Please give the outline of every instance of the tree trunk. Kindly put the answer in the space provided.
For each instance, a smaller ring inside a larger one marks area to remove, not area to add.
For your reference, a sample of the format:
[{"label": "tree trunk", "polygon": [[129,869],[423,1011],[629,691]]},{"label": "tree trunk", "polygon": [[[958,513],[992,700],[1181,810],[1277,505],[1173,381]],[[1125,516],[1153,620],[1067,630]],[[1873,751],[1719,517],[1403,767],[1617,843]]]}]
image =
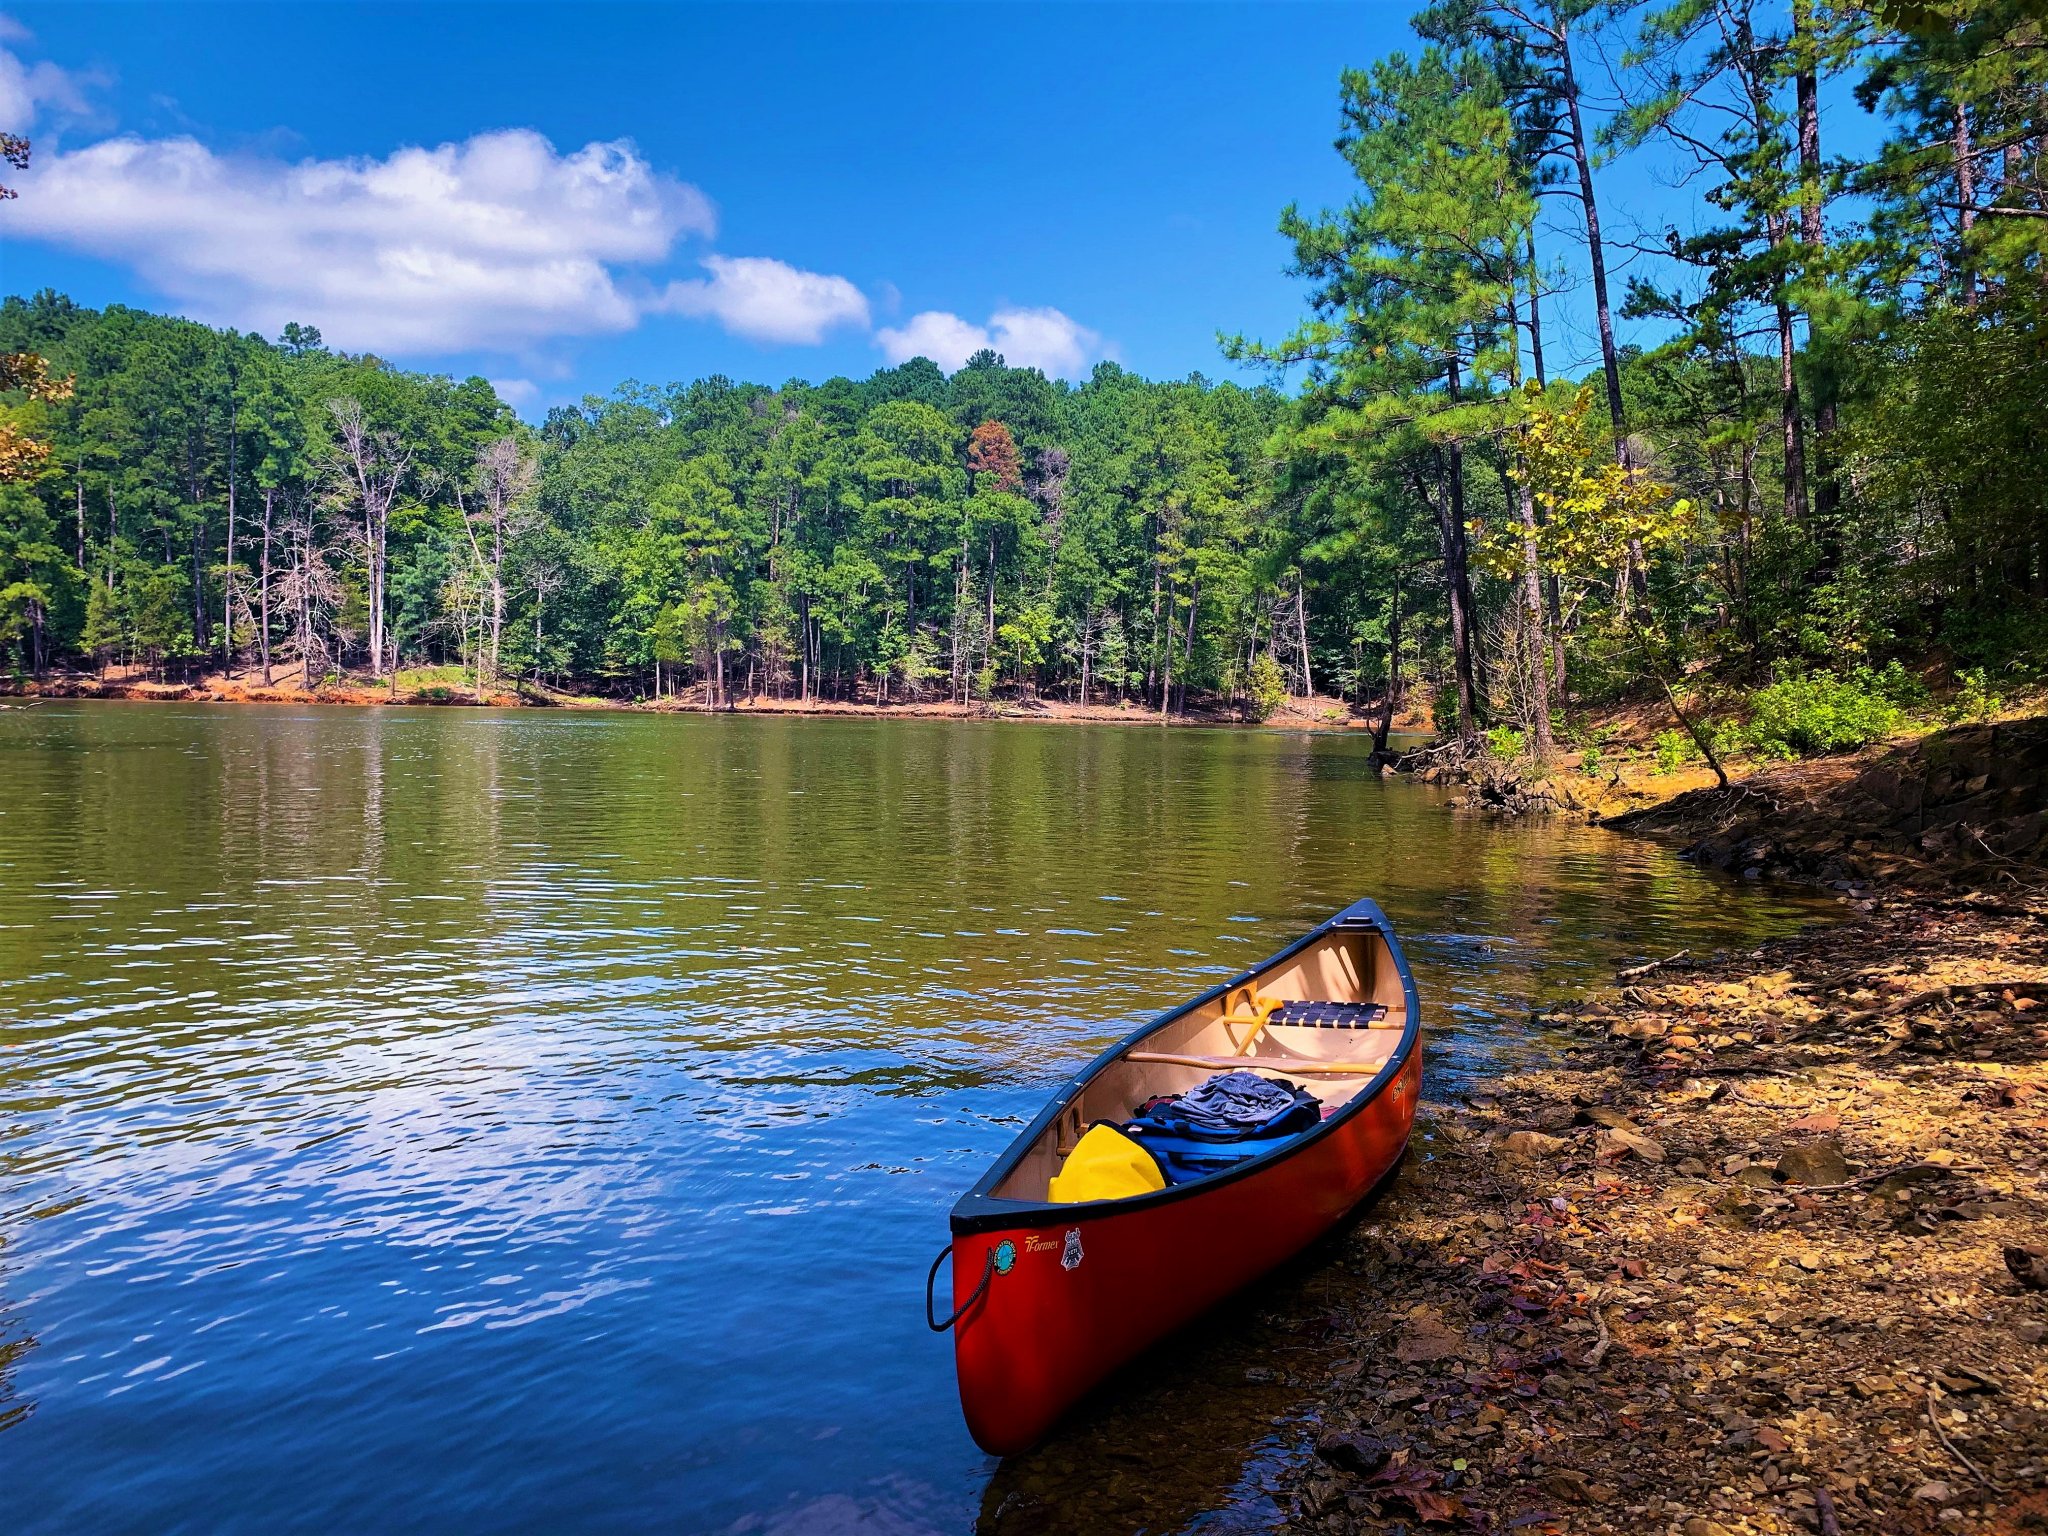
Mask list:
[{"label": "tree trunk", "polygon": [[544,604],[544,590],[541,584],[537,582],[535,590],[534,639],[534,658],[533,681],[536,688],[542,687],[542,663],[543,641],[542,616]]},{"label": "tree trunk", "polygon": [[[1548,386],[1540,316],[1540,279],[1533,223],[1527,233],[1529,293],[1529,328],[1533,379],[1539,390]],[[1565,664],[1560,583],[1554,572],[1545,579],[1553,668],[1550,686],[1559,698],[1563,697],[1565,682]]]},{"label": "tree trunk", "polygon": [[1958,205],[1958,255],[1962,301],[1965,307],[1975,309],[1977,300],[1977,281],[1970,239],[1975,220],[1975,180],[1969,119],[1966,105],[1959,100],[1953,107],[1953,141]]},{"label": "tree trunk", "polygon": [[1528,672],[1533,690],[1531,705],[1535,756],[1540,763],[1548,764],[1553,754],[1550,718],[1550,646],[1545,619],[1534,499],[1525,475],[1516,481],[1523,542],[1523,588],[1524,630],[1529,650]]},{"label": "tree trunk", "polygon": [[226,540],[223,585],[223,640],[224,674],[232,678],[234,663],[233,615],[234,572],[238,466],[238,434],[235,429],[232,391],[229,398],[228,465],[226,509]]},{"label": "tree trunk", "polygon": [[1374,732],[1374,754],[1384,756],[1387,752],[1391,726],[1398,703],[1401,655],[1401,572],[1398,567],[1394,571],[1389,606],[1388,641],[1388,672],[1380,713]]},{"label": "tree trunk", "polygon": [[1629,462],[1625,416],[1602,235],[1590,161],[1590,149],[1581,114],[1580,95],[1571,51],[1569,25],[1560,15],[1558,19],[1558,48],[1571,150],[1575,166],[1587,238],[1590,269],[1601,348],[1606,397],[1617,457],[1624,465]]},{"label": "tree trunk", "polygon": [[[1804,277],[1815,288],[1826,279],[1822,269],[1826,243],[1823,215],[1823,174],[1818,97],[1818,46],[1813,33],[1812,0],[1791,0],[1799,178],[1800,234],[1806,257]],[[1841,498],[1830,445],[1838,420],[1829,373],[1824,366],[1816,370],[1813,383],[1815,397],[1813,510],[1820,525],[1826,560],[1831,567],[1838,562],[1834,522]],[[1826,337],[1814,328],[1809,308],[1809,354],[1821,362]]]},{"label": "tree trunk", "polygon": [[1296,610],[1297,630],[1301,656],[1301,668],[1304,698],[1314,698],[1314,687],[1311,669],[1310,648],[1305,615],[1305,578],[1297,572]]},{"label": "tree trunk", "polygon": [[[1447,471],[1444,495],[1434,500],[1444,561],[1459,714],[1459,737],[1468,744],[1476,742],[1478,733],[1478,703],[1472,639],[1474,604],[1470,583],[1463,478],[1462,445],[1454,441],[1445,445]],[[1452,356],[1447,375],[1450,399],[1455,402],[1461,398],[1459,362]]]},{"label": "tree trunk", "polygon": [[489,650],[490,677],[494,683],[501,674],[501,655],[503,623],[506,603],[503,576],[505,553],[505,509],[501,498],[497,498],[493,510],[493,551],[490,593],[491,601]]},{"label": "tree trunk", "polygon": [[[1781,436],[1784,457],[1783,502],[1785,516],[1794,527],[1805,525],[1807,518],[1807,504],[1803,423],[1795,368],[1796,340],[1793,315],[1788,298],[1781,287],[1774,304],[1779,349],[1780,375]],[[1773,220],[1782,232],[1782,220]]]},{"label": "tree trunk", "polygon": [[193,635],[195,650],[202,655],[210,648],[209,615],[205,599],[203,579],[204,526],[203,517],[194,526],[192,532],[191,559],[195,624]]},{"label": "tree trunk", "polygon": [[960,550],[956,568],[955,612],[952,627],[952,693],[956,702],[964,705],[968,696],[968,685],[963,644],[964,638],[966,586],[969,546],[969,536],[967,528],[963,526]]},{"label": "tree trunk", "polygon": [[298,646],[301,663],[301,689],[310,692],[313,688],[310,595],[310,534],[300,547],[299,614]]},{"label": "tree trunk", "polygon": [[[1160,648],[1160,716],[1163,722],[1169,714],[1172,687],[1172,658],[1173,640],[1170,608],[1171,602],[1171,589],[1168,590],[1167,624],[1164,633],[1164,641]],[[1155,638],[1158,632],[1155,623]]]},{"label": "tree trunk", "polygon": [[259,584],[259,645],[262,681],[266,687],[272,685],[272,666],[269,604],[271,580],[270,568],[275,488],[265,487]]}]

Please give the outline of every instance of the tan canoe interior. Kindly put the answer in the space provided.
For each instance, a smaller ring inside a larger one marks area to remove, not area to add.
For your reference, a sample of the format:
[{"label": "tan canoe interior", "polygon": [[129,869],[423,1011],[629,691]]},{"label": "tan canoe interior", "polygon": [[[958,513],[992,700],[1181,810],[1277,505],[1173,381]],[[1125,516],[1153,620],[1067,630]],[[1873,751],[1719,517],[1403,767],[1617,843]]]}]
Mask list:
[{"label": "tan canoe interior", "polygon": [[[993,1193],[999,1198],[1043,1201],[1049,1182],[1088,1126],[1099,1120],[1128,1120],[1138,1105],[1153,1096],[1186,1091],[1216,1072],[1238,1068],[1297,1082],[1330,1106],[1343,1103],[1363,1089],[1397,1047],[1407,1022],[1401,978],[1383,938],[1375,930],[1338,928],[1304,950],[1222,996],[1166,1023],[1096,1075]],[[1387,1010],[1370,1028],[1263,1025],[1259,1020],[1271,1002],[1378,1003]]]}]

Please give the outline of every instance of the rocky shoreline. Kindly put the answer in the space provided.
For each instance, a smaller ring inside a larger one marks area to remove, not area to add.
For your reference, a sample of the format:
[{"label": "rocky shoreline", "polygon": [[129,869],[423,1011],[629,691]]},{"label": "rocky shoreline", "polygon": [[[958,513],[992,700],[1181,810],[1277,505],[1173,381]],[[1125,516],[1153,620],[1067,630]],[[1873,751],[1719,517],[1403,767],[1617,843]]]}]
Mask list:
[{"label": "rocky shoreline", "polygon": [[[933,698],[896,701],[779,698],[765,693],[736,698],[714,710],[698,690],[659,699],[568,694],[535,688],[531,683],[493,687],[480,699],[468,683],[397,687],[365,677],[325,683],[310,689],[281,681],[265,685],[251,674],[231,679],[215,674],[196,681],[102,680],[87,676],[52,677],[31,681],[0,679],[0,708],[21,708],[56,699],[160,703],[255,704],[372,708],[426,706],[621,711],[633,713],[908,719],[1153,725],[1371,734],[1372,720],[1342,699],[1289,697],[1264,721],[1247,718],[1225,699],[1197,699],[1170,717],[1132,701],[1080,704],[1056,697],[1003,698],[965,702]],[[1429,733],[1428,720],[1410,715],[1395,724],[1398,735],[1409,738]]]},{"label": "rocky shoreline", "polygon": [[1759,772],[1727,789],[1697,789],[1651,807],[1606,819],[1611,828],[1685,842],[1687,857],[1752,878],[1766,876],[1848,887],[1880,882],[2004,888],[2040,885],[2048,868],[2048,716],[1953,728],[1871,753],[1788,765]]},{"label": "rocky shoreline", "polygon": [[1458,1103],[1427,1105],[1414,1156],[1397,1188],[1339,1243],[1337,1257],[1384,1305],[1353,1310],[1315,1439],[1285,1478],[1286,1529],[1323,1536],[1444,1529],[1731,1536],[1741,1533],[2048,1531],[2048,911],[2035,844],[1985,860],[1950,830],[1976,817],[2038,828],[2039,809],[2010,794],[2039,743],[2031,735],[1976,744],[2001,756],[1981,784],[1937,748],[1911,809],[1870,819],[1864,767],[1788,812],[1783,797],[1681,803],[1631,825],[1694,837],[1694,856],[1769,843],[1766,857],[1713,862],[1846,884],[1851,917],[1747,952],[1655,959],[1545,1023],[1559,1031],[1558,1063]]}]

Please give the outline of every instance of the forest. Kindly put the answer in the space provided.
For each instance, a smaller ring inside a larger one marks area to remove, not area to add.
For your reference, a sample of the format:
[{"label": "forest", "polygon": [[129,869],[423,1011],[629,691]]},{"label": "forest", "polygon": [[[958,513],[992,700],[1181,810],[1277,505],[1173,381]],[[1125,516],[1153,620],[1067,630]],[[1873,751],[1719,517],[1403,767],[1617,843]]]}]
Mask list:
[{"label": "forest", "polygon": [[[524,424],[483,380],[436,377],[330,347],[305,325],[266,338],[44,292],[1,305],[0,667],[393,681],[408,669],[455,668],[478,690],[578,691],[715,708],[743,698],[996,701],[1046,697],[1264,717],[1286,694],[1333,697],[1387,724],[1413,706],[1455,737],[1546,757],[1590,707],[1627,696],[1657,698],[1711,762],[1703,703],[1771,694],[1797,704],[1789,745],[1835,745],[1940,675],[1982,695],[2048,676],[2048,38],[2024,0],[1854,7],[1808,0],[1440,0],[1412,19],[1418,46],[1341,76],[1335,146],[1357,183],[1343,207],[1282,210],[1276,254],[1303,283],[1305,319],[1287,336],[1219,335],[1220,354],[1253,382],[1149,381],[1108,362],[1075,385],[979,353],[950,377],[924,358],[856,380],[631,384]],[[1645,247],[1602,195],[1622,159],[1684,189],[1693,217]],[[1566,298],[1594,319],[1598,362],[1560,368],[1555,316]]]}]

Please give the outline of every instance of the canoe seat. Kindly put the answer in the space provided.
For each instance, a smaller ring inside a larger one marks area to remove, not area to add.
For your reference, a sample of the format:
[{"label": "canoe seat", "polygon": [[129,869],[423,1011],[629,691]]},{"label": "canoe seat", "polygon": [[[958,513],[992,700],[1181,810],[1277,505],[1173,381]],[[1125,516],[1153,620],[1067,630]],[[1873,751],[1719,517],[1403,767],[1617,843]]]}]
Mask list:
[{"label": "canoe seat", "polygon": [[1369,1028],[1387,1016],[1388,1006],[1378,1003],[1350,1003],[1323,1001],[1287,1001],[1280,1004],[1266,1019],[1268,1026],[1282,1026],[1350,1029]]}]

